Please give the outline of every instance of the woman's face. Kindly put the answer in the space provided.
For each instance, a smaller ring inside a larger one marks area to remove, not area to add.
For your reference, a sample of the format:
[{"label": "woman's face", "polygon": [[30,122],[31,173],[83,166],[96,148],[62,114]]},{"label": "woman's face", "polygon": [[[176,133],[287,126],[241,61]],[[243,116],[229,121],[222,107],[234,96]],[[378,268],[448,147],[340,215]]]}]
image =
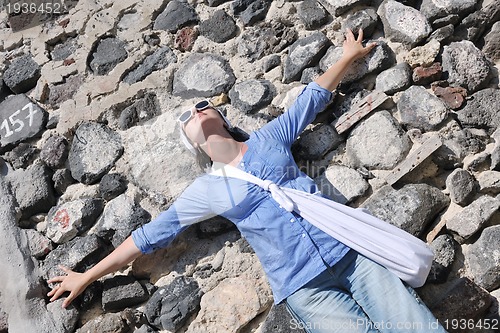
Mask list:
[{"label": "woman's face", "polygon": [[224,127],[225,122],[220,115],[219,112],[214,109],[209,107],[200,111],[196,111],[196,109],[192,108],[193,116],[189,121],[183,125],[186,135],[190,141],[196,144],[200,145],[206,142],[207,137],[212,133],[216,132],[220,129]]}]

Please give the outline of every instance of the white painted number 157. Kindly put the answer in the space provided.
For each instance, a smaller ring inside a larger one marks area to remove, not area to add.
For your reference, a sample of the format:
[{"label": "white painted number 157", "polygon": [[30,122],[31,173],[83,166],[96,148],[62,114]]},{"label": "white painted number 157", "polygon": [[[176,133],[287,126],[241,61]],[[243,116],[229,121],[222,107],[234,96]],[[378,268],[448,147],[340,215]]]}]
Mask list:
[{"label": "white painted number 157", "polygon": [[6,133],[4,137],[6,138],[12,135],[16,132],[20,132],[24,128],[25,122],[17,117],[21,112],[28,109],[29,114],[23,119],[29,119],[29,127],[31,127],[33,123],[33,117],[37,110],[33,108],[33,103],[28,103],[21,109],[16,111],[7,118],[9,119],[4,119],[0,126],[0,130],[5,129]]}]

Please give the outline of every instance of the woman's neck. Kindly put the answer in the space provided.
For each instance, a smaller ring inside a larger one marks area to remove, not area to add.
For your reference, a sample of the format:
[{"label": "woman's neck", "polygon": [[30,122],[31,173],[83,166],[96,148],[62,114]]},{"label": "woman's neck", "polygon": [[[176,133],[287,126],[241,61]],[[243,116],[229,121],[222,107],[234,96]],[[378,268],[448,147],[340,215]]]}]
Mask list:
[{"label": "woman's neck", "polygon": [[213,162],[218,162],[235,166],[240,162],[242,158],[248,147],[245,143],[236,141],[230,136],[223,136],[214,134],[214,135],[209,136],[205,144],[200,147],[210,156]]}]

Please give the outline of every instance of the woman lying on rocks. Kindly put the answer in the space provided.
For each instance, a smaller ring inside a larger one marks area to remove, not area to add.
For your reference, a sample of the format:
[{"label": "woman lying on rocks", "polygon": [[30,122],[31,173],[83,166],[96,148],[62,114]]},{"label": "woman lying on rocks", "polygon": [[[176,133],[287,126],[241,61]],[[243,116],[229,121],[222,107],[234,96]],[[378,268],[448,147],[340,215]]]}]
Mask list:
[{"label": "woman lying on rocks", "polygon": [[[220,215],[232,221],[251,245],[261,262],[273,291],[275,303],[285,302],[287,308],[297,322],[309,332],[445,332],[414,291],[388,270],[354,251],[314,226],[297,214],[284,209],[263,189],[240,179],[204,174],[196,179],[169,208],[152,221],[136,230],[113,252],[88,271],[79,274],[61,266],[66,275],[52,278],[48,283],[58,283],[48,294],[53,302],[67,292],[70,294],[62,304],[65,308],[94,281],[121,268],[142,254],[146,254],[169,245],[175,237],[189,225],[215,215]],[[361,30],[357,38],[348,29],[343,47],[343,55],[339,61],[304,89],[290,109],[255,132],[244,142],[236,141],[229,122],[221,113],[206,102],[198,103],[179,117],[182,141],[197,158],[202,167],[209,167],[215,162],[227,164],[279,185],[312,193],[317,191],[316,183],[299,170],[292,157],[291,146],[299,135],[330,102],[332,94],[352,63],[368,54],[375,44],[362,46],[363,34]]]}]

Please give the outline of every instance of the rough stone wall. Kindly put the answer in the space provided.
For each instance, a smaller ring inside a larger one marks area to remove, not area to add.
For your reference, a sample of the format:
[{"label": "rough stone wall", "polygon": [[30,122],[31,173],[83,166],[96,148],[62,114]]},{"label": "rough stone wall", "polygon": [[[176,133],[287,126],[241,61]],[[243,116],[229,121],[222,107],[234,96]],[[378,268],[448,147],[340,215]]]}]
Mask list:
[{"label": "rough stone wall", "polygon": [[[46,19],[0,12],[0,257],[0,332],[261,332],[302,332],[282,306],[273,306],[271,289],[251,248],[229,222],[218,217],[189,228],[170,247],[136,260],[129,266],[94,283],[68,310],[48,301],[46,278],[59,274],[58,263],[82,272],[96,263],[135,230],[165,209],[200,172],[178,140],[176,117],[199,99],[208,98],[226,112],[231,122],[250,133],[286,110],[303,87],[340,58],[344,29],[364,29],[366,41],[377,41],[377,47],[365,58],[355,63],[341,84],[331,105],[309,126],[292,148],[299,166],[318,183],[323,193],[351,206],[368,208],[372,213],[429,242],[436,255],[427,283],[416,291],[450,332],[497,332],[499,327],[500,271],[500,143],[499,36],[500,0],[446,0],[372,0],[314,1],[217,0],[195,1],[80,0],[66,2],[69,12]],[[359,104],[375,92],[385,93],[387,98],[338,134],[343,115],[360,109]]]}]

